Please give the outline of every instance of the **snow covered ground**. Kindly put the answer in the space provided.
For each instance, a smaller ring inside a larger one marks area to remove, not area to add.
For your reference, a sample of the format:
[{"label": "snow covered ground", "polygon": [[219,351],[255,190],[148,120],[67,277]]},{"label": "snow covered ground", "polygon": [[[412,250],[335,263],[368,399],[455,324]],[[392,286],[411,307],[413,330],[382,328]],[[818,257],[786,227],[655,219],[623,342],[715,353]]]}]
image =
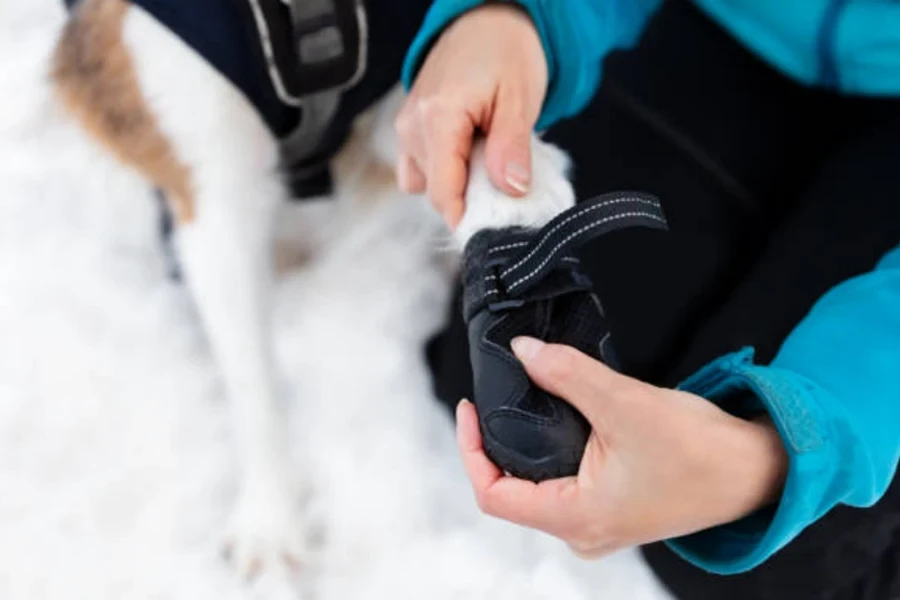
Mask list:
[{"label": "snow covered ground", "polygon": [[571,559],[559,542],[478,515],[456,456],[449,419],[432,401],[422,355],[422,342],[438,325],[449,290],[434,258],[435,238],[403,201],[336,219],[330,226],[329,243],[309,269],[286,275],[279,284],[276,314],[279,357],[290,402],[287,410],[298,456],[311,456],[308,510],[313,517],[316,554],[300,573],[270,572],[250,584],[237,579],[219,553],[218,538],[234,492],[229,420],[217,376],[184,289],[168,281],[156,233],[156,206],[143,182],[104,156],[67,123],[49,96],[45,77],[47,56],[63,17],[60,0],[0,0],[0,598],[11,600],[144,599],[224,600],[249,598],[382,599],[554,599],[664,600],[663,594],[635,553],[626,552],[592,565]]}]

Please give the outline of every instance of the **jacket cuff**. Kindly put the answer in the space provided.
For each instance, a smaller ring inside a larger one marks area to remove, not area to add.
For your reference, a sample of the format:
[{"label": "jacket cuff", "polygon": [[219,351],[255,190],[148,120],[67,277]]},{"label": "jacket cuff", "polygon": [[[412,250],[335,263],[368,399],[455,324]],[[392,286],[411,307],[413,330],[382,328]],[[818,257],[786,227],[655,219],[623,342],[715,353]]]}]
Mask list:
[{"label": "jacket cuff", "polygon": [[839,460],[834,417],[827,405],[833,404],[828,393],[812,382],[792,372],[753,364],[753,350],[748,348],[718,359],[685,381],[679,388],[708,399],[727,410],[733,408],[735,398],[749,398],[769,413],[785,445],[789,458],[789,469],[781,498],[775,506],[760,511],[742,520],[669,541],[668,546],[683,558],[696,566],[713,573],[725,575],[750,570],[765,561],[831,508],[838,499],[840,486],[834,486],[838,465],[846,464],[846,458]]}]

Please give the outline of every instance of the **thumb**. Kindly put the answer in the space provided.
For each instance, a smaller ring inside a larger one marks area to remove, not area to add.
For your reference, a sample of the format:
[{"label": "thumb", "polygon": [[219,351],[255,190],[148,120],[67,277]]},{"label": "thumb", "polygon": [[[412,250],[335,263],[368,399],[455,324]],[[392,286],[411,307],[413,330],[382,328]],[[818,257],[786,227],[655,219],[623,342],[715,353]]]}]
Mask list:
[{"label": "thumb", "polygon": [[569,346],[546,343],[537,339],[528,337],[517,337],[511,341],[512,350],[534,383],[543,389],[569,402],[593,423],[606,412],[605,406],[611,397],[627,393],[633,387],[640,383],[616,372],[604,364]]},{"label": "thumb", "polygon": [[486,164],[489,176],[494,186],[509,195],[517,197],[523,196],[529,192],[532,178],[531,143],[534,122],[526,116],[525,111],[516,109],[511,103],[505,103],[498,99],[496,111],[492,118],[486,141]]}]

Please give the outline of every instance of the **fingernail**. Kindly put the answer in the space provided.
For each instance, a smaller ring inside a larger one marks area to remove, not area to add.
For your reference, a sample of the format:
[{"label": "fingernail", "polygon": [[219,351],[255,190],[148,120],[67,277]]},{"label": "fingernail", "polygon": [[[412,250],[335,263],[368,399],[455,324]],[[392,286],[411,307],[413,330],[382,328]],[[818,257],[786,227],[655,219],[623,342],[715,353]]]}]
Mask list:
[{"label": "fingernail", "polygon": [[459,401],[457,405],[457,409],[458,409],[463,406],[471,403],[468,399],[464,398]]},{"label": "fingernail", "polygon": [[528,193],[530,185],[530,172],[522,165],[516,162],[508,162],[506,168],[505,174],[507,184],[516,190],[522,193]]},{"label": "fingernail", "polygon": [[546,344],[542,341],[531,337],[521,336],[514,338],[511,342],[511,347],[514,353],[520,361],[527,362],[533,359],[542,349]]}]

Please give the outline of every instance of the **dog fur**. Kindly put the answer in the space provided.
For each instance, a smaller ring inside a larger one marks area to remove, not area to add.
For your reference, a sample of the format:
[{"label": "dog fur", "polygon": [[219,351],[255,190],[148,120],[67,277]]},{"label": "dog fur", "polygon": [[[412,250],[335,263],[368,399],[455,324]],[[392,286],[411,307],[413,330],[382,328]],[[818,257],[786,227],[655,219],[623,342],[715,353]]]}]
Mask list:
[{"label": "dog fur", "polygon": [[[232,408],[242,484],[224,540],[236,568],[246,577],[276,561],[304,562],[306,527],[298,499],[305,477],[289,467],[279,408],[281,400],[279,377],[274,366],[269,316],[276,257],[285,269],[303,252],[274,252],[276,214],[288,195],[279,170],[279,144],[244,96],[187,45],[141,9],[123,0],[83,0],[72,14],[60,38],[54,58],[53,83],[60,102],[90,137],[152,184],[164,190],[177,220],[176,244],[186,280],[219,367]],[[538,227],[574,203],[574,194],[566,176],[568,161],[562,152],[534,139],[532,188],[526,199],[509,199],[489,184],[480,144],[474,152],[467,194],[467,209],[454,237],[459,248],[481,228],[515,225]],[[395,93],[362,120],[356,134],[335,159],[336,184],[342,197],[368,198],[375,189],[399,195],[391,168],[397,152],[391,124],[402,97]],[[315,246],[313,227],[308,229],[309,240],[299,240],[296,247]]]},{"label": "dog fur", "polygon": [[122,41],[122,25],[129,6],[124,0],[101,1],[88,0],[79,7],[64,29],[54,60],[53,77],[62,100],[68,109],[92,135],[118,156],[124,162],[138,169],[165,192],[179,221],[188,223],[193,217],[193,191],[188,169],[176,155],[169,140],[163,133],[142,95],[130,55]]}]

